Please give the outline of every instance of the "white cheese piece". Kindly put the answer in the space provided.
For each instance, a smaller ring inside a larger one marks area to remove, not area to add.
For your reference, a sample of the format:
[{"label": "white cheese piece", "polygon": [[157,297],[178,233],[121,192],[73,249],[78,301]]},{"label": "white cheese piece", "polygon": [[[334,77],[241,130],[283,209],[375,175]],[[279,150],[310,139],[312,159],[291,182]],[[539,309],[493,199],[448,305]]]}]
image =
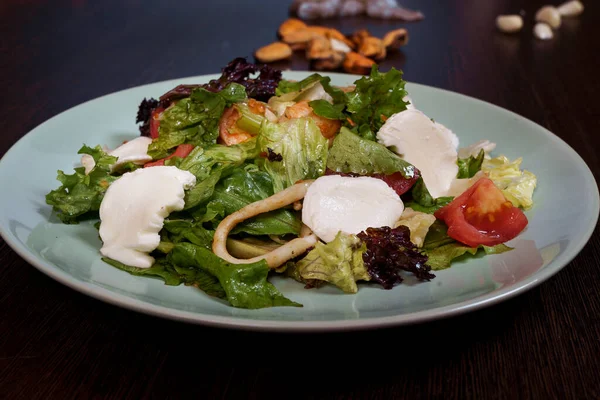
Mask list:
[{"label": "white cheese piece", "polygon": [[404,204],[395,191],[380,179],[368,177],[344,177],[336,175],[319,177],[308,189],[303,202],[302,213],[302,220],[321,240],[328,242],[333,241],[339,231],[349,234],[357,234],[371,227],[377,228],[386,226],[393,227],[395,223],[401,216],[404,209]]},{"label": "white cheese piece", "polygon": [[[142,165],[152,160],[152,158],[147,153],[149,144],[152,142],[152,138],[141,136],[125,143],[113,150],[109,150],[105,149],[108,155],[118,157],[116,162],[111,167],[111,171],[113,171],[123,164],[130,162],[140,165]],[[81,157],[81,163],[85,168],[85,174],[87,175],[94,168],[95,164],[92,156],[86,154]]]},{"label": "white cheese piece", "polygon": [[187,171],[181,170],[173,166],[157,166],[150,168],[142,168],[124,174],[110,185],[107,190],[100,206],[100,218],[101,222],[99,232],[103,245],[100,251],[102,255],[113,259],[130,266],[148,268],[154,263],[154,258],[147,254],[156,249],[160,241],[159,232],[163,226],[164,220],[171,212],[182,210],[184,206],[184,190],[193,187],[196,181],[195,176]]},{"label": "white cheese piece", "polygon": [[458,172],[457,157],[458,137],[450,130],[441,124],[433,121],[418,109],[408,109],[391,116],[380,129],[377,135],[378,141],[395,152],[418,169],[432,197],[446,196],[449,189]]}]

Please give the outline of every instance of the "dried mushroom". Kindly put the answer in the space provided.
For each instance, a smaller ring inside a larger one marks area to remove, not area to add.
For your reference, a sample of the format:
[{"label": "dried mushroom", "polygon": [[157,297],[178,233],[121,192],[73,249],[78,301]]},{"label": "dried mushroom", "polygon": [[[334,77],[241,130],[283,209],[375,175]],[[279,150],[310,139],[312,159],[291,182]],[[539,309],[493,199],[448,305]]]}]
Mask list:
[{"label": "dried mushroom", "polygon": [[292,54],[292,50],[288,44],[280,42],[275,42],[268,45],[262,47],[255,51],[255,58],[261,62],[266,63],[278,61],[289,58]]},{"label": "dried mushroom", "polygon": [[354,74],[359,74],[363,75],[369,73],[372,67],[375,63],[375,61],[360,54],[355,52],[348,52],[343,62],[343,67],[346,72]]},{"label": "dried mushroom", "polygon": [[310,63],[312,69],[318,70],[329,71],[342,69],[346,72],[356,74],[365,74],[369,73],[373,65],[386,58],[389,51],[408,44],[408,33],[406,29],[402,28],[389,31],[382,37],[373,36],[367,29],[359,29],[347,35],[334,28],[316,25],[308,25],[298,18],[289,18],[280,25],[278,31],[279,41],[258,49],[255,53],[256,59],[261,62],[273,62],[288,58],[292,55],[292,51],[301,51]]},{"label": "dried mushroom", "polygon": [[397,48],[404,46],[408,43],[409,38],[408,31],[403,28],[390,31],[383,37],[383,44],[386,49]]}]

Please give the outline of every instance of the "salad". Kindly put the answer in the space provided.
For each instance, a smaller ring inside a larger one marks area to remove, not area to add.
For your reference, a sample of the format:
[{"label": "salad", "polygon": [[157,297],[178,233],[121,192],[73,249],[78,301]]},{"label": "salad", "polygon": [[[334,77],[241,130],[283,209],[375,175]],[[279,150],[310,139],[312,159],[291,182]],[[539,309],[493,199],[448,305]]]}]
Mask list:
[{"label": "salad", "polygon": [[70,175],[58,170],[59,187],[45,195],[55,214],[66,225],[94,218],[102,244],[100,252],[105,263],[131,274],[162,279],[168,285],[190,285],[235,307],[253,309],[276,306],[302,306],[284,295],[268,280],[275,274],[299,281],[308,289],[332,284],[345,294],[355,293],[365,284],[388,290],[401,284],[408,274],[425,283],[436,278],[434,271],[449,268],[455,260],[480,254],[496,254],[512,250],[505,243],[519,235],[529,224],[523,211],[532,207],[536,175],[521,168],[521,160],[493,154],[497,145],[486,140],[461,146],[456,134],[418,109],[406,91],[402,72],[393,68],[383,73],[376,67],[347,87],[333,86],[329,77],[315,73],[298,82],[283,79],[282,72],[265,65],[259,66],[237,57],[222,69],[221,77],[202,84],[177,86],[158,98],[141,99],[136,118],[140,132],[113,150],[100,144],[80,147],[81,163]]}]

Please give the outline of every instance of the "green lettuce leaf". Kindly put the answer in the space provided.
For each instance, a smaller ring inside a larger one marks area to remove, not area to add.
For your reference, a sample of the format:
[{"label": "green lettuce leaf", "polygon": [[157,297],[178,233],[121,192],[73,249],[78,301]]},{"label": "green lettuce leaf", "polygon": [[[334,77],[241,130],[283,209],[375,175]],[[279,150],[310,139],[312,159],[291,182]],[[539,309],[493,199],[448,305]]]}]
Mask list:
[{"label": "green lettuce leaf", "polygon": [[226,294],[217,278],[209,273],[197,268],[183,266],[183,264],[171,263],[164,258],[157,259],[153,266],[149,268],[141,268],[129,266],[109,258],[102,258],[103,261],[114,267],[134,275],[139,276],[157,277],[163,279],[166,285],[175,286],[182,284],[190,286],[195,286],[209,295],[220,298],[225,298]]},{"label": "green lettuce leaf", "polygon": [[354,235],[350,235],[339,232],[334,240],[327,244],[319,242],[314,247],[304,258],[297,262],[291,275],[296,279],[303,282],[314,280],[326,281],[336,286],[346,293],[356,293],[358,289],[356,282],[360,280],[369,281],[370,277],[364,264],[362,256],[366,250],[366,246],[359,238]]},{"label": "green lettuce leaf", "polygon": [[[213,195],[207,207],[213,210],[222,210],[224,217],[252,203],[266,198],[273,195],[273,180],[269,174],[260,170],[254,165],[248,165],[244,168],[238,168],[225,178],[215,187]],[[232,233],[244,232],[253,235],[273,235],[300,234],[301,222],[291,210],[283,208],[256,216],[236,226]]]},{"label": "green lettuce leaf", "polygon": [[439,270],[449,268],[452,262],[461,256],[468,255],[475,256],[481,249],[486,254],[499,254],[514,249],[504,244],[500,244],[493,246],[487,246],[481,245],[477,247],[470,247],[460,243],[455,242],[428,250],[424,250],[424,252],[428,258],[427,264],[434,270]]},{"label": "green lettuce leaf", "polygon": [[170,242],[175,243],[186,241],[188,241],[196,245],[211,249],[214,233],[214,231],[204,227],[201,222],[182,219],[168,219],[164,221],[163,229],[161,232]]},{"label": "green lettuce leaf", "polygon": [[344,92],[340,89],[331,85],[331,78],[329,77],[323,76],[317,73],[314,73],[300,81],[281,80],[276,90],[276,96],[281,97],[287,94],[291,95],[283,99],[287,101],[313,100],[320,95],[311,93],[306,93],[318,83],[320,83],[325,93],[327,93],[333,99],[333,103],[345,103],[346,98]]},{"label": "green lettuce leaf", "polygon": [[154,159],[160,159],[168,156],[176,146],[186,143],[200,146],[204,146],[216,143],[219,132],[219,121],[226,107],[232,103],[245,100],[246,96],[245,88],[241,85],[235,83],[231,83],[220,92],[211,92],[203,88],[197,88],[193,90],[189,97],[180,100],[166,110],[162,116],[159,129],[159,137],[151,143],[148,149],[148,154]]},{"label": "green lettuce leaf", "polygon": [[105,193],[111,183],[119,177],[110,175],[110,166],[116,162],[117,157],[109,156],[99,145],[94,148],[84,145],[77,154],[87,154],[93,157],[95,164],[94,168],[86,176],[84,167],[75,168],[73,174],[68,175],[59,169],[57,178],[61,183],[60,187],[49,192],[45,198],[47,204],[52,206],[57,216],[63,223],[72,224],[78,223],[79,219],[85,217],[93,217],[98,210]]},{"label": "green lettuce leaf", "polygon": [[442,207],[450,203],[455,198],[450,196],[439,197],[434,199],[429,192],[421,176],[419,177],[411,189],[411,200],[406,202],[405,206],[413,209],[413,210],[429,214],[432,214]]},{"label": "green lettuce leaf", "polygon": [[364,76],[355,82],[355,89],[351,92],[346,93],[347,101],[347,107],[346,111],[350,114],[350,118],[354,124],[353,130],[361,136],[369,140],[375,140],[377,133],[387,118],[406,109],[407,102],[404,99],[407,94],[402,72],[393,68],[384,73],[379,72],[377,66],[374,64],[369,76]]},{"label": "green lettuce leaf", "polygon": [[231,264],[223,260],[205,248],[188,243],[178,243],[166,258],[171,264],[186,268],[191,268],[203,271],[217,278],[226,294],[226,298],[233,307],[255,309],[278,306],[302,306],[285,297],[267,280],[270,269],[264,260],[250,264]]},{"label": "green lettuce leaf", "polygon": [[471,178],[480,170],[485,157],[485,153],[483,149],[481,149],[476,157],[470,156],[468,158],[458,159],[457,162],[459,169],[457,176],[458,179],[467,178]]},{"label": "green lettuce leaf", "polygon": [[211,198],[215,186],[220,179],[233,171],[244,163],[248,159],[252,159],[258,155],[258,150],[256,147],[256,139],[233,146],[226,146],[217,144],[208,146],[204,148],[197,146],[184,160],[180,162],[178,167],[183,170],[187,170],[196,176],[197,183],[195,187],[186,192],[185,199],[185,209],[188,210],[195,207],[204,205]]},{"label": "green lettuce leaf", "polygon": [[273,186],[276,193],[292,185],[301,180],[318,178],[324,174],[327,162],[328,140],[324,138],[315,123],[310,118],[300,118],[278,123],[273,123],[265,121],[258,137],[258,144],[260,151],[266,154],[269,150],[282,156],[282,161],[271,161],[262,158],[261,167],[270,174],[273,179]]},{"label": "green lettuce leaf", "polygon": [[417,211],[409,207],[405,207],[404,211],[395,226],[403,225],[409,228],[410,232],[410,241],[415,244],[419,248],[423,246],[425,238],[427,235],[430,227],[436,220],[435,216],[428,213]]},{"label": "green lettuce leaf", "polygon": [[523,158],[518,158],[512,161],[503,155],[489,160],[484,160],[481,168],[501,191],[508,200],[516,207],[521,207],[525,209],[530,209],[533,205],[533,193],[537,185],[537,179],[535,175],[529,171],[519,169]]},{"label": "green lettuce leaf", "polygon": [[441,220],[437,220],[430,226],[424,241],[423,248],[427,250],[435,249],[444,245],[456,242],[455,240],[448,236],[447,232],[448,228],[446,224]]},{"label": "green lettuce leaf", "polygon": [[394,173],[399,172],[407,179],[413,178],[415,173],[415,167],[401,158],[383,145],[363,138],[355,134],[343,126],[338,134],[335,138],[332,146],[329,150],[327,161],[327,168],[339,173],[353,173],[362,175],[381,174],[389,175]]}]

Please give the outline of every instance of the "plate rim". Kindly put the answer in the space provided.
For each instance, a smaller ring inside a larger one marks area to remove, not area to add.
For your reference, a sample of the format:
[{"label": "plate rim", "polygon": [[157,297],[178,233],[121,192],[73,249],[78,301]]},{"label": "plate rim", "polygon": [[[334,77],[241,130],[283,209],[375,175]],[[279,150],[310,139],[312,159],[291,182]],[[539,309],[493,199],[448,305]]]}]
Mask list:
[{"label": "plate rim", "polygon": [[[17,239],[4,225],[0,223],[0,235],[12,250],[32,266],[56,281],[80,293],[114,306],[148,315],[186,323],[226,329],[278,332],[313,332],[361,330],[386,328],[396,326],[405,326],[449,318],[489,307],[517,296],[541,284],[569,265],[589,242],[600,217],[600,197],[597,181],[584,159],[564,140],[541,125],[515,112],[478,98],[438,87],[407,81],[407,85],[429,90],[442,91],[467,101],[482,103],[496,112],[503,113],[533,126],[544,133],[548,139],[557,143],[560,147],[569,152],[571,157],[582,167],[593,188],[591,205],[597,210],[579,241],[575,243],[568,254],[563,254],[562,261],[553,260],[550,264],[521,281],[478,297],[444,306],[410,313],[389,316],[328,321],[296,321],[261,319],[250,319],[233,316],[223,316],[180,310],[143,301],[110,290],[101,286],[80,280],[48,262],[39,258]],[[9,147],[0,160],[0,171],[5,159],[12,156],[31,134],[51,121],[101,98],[118,95],[129,90],[146,88],[157,85],[164,85],[184,80],[197,80],[201,82],[218,77],[219,73],[214,73],[162,80],[111,92],[88,100],[73,106],[47,119],[30,130]],[[323,75],[343,79],[359,79],[363,75],[357,75],[333,72]],[[302,75],[307,76],[318,71],[283,70],[283,75]]]}]

